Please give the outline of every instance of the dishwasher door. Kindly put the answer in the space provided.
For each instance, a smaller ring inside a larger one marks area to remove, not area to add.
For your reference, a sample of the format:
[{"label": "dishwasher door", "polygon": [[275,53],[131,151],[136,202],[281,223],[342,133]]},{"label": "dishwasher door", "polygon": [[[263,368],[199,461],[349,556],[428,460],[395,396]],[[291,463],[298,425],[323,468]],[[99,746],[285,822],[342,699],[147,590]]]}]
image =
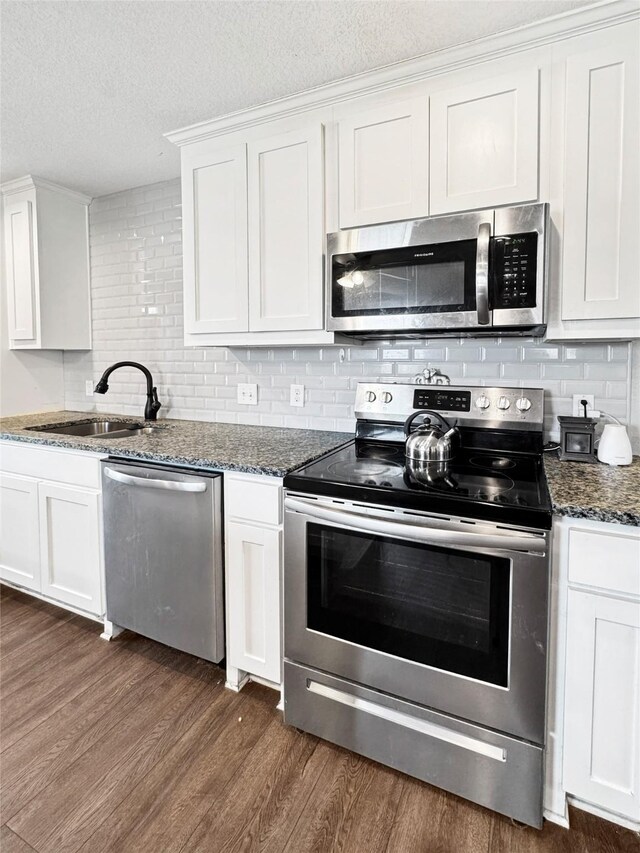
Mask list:
[{"label": "dishwasher door", "polygon": [[103,502],[107,620],[175,648],[218,663],[224,657],[224,623],[221,488],[221,475],[184,470],[157,465],[109,459],[102,463]]}]

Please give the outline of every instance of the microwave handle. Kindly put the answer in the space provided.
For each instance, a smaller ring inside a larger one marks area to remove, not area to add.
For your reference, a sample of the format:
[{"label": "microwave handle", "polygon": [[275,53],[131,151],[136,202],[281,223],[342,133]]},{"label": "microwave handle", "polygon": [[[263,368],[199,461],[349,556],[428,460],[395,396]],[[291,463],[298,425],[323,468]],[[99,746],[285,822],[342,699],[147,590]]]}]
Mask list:
[{"label": "microwave handle", "polygon": [[477,317],[478,325],[488,325],[490,321],[489,310],[489,251],[491,231],[491,224],[484,222],[479,225],[477,242],[476,265],[476,295]]}]

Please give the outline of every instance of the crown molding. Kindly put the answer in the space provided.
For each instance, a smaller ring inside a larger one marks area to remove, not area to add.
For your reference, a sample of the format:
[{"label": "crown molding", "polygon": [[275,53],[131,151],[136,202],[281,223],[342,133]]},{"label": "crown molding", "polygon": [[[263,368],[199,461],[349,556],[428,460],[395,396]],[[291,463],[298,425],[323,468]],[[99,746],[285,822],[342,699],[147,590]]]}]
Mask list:
[{"label": "crown molding", "polygon": [[329,106],[354,97],[372,94],[401,85],[413,83],[472,65],[539,47],[635,19],[640,18],[640,0],[603,0],[593,5],[542,20],[538,22],[365,72],[315,88],[169,132],[163,135],[173,144],[182,146],[277,119],[285,118],[313,109]]},{"label": "crown molding", "polygon": [[28,175],[3,183],[0,187],[0,191],[4,197],[31,189],[42,189],[49,190],[79,203],[87,205],[91,204],[92,198],[83,194],[38,177],[30,175]]}]

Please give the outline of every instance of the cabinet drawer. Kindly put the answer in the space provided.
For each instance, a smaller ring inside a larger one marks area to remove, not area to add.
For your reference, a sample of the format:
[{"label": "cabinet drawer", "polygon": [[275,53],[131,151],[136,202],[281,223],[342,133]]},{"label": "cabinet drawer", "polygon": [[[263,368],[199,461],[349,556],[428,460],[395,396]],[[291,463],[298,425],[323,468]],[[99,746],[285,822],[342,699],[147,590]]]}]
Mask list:
[{"label": "cabinet drawer", "polygon": [[100,463],[98,456],[63,450],[46,449],[41,446],[27,445],[22,446],[16,444],[0,442],[0,468],[6,473],[17,474],[43,480],[101,490]]},{"label": "cabinet drawer", "polygon": [[246,475],[225,474],[224,481],[225,513],[226,518],[243,520],[276,526],[281,525],[281,480],[274,478]]},{"label": "cabinet drawer", "polygon": [[569,582],[602,588],[612,592],[640,596],[640,535],[633,533],[605,533],[573,528],[569,533]]}]

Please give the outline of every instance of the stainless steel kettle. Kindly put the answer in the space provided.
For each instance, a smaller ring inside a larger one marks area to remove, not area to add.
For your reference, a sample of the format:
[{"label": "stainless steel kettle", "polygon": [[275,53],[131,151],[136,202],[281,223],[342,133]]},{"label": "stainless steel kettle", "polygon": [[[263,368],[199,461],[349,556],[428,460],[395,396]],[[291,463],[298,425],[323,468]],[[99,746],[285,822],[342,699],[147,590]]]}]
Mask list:
[{"label": "stainless steel kettle", "polygon": [[[405,421],[404,430],[406,438],[405,455],[408,459],[423,462],[444,462],[452,459],[457,448],[457,440],[459,433],[457,426],[450,427],[449,423],[438,413],[428,410],[421,410],[414,413]],[[425,422],[414,429],[414,421],[419,417],[425,417]],[[447,431],[431,422],[434,417],[441,421]]]}]

